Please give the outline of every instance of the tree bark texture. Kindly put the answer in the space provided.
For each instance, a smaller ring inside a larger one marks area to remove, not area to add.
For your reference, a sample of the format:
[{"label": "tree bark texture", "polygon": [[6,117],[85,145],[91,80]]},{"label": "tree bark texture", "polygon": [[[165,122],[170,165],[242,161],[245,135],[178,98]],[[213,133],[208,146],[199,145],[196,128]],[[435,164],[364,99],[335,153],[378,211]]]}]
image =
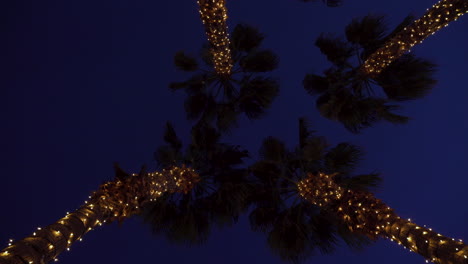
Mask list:
[{"label": "tree bark texture", "polygon": [[58,255],[64,251],[69,250],[71,245],[97,226],[115,221],[121,221],[135,214],[139,213],[141,209],[147,202],[152,201],[167,192],[188,192],[199,180],[199,176],[192,169],[183,167],[166,169],[160,172],[136,174],[126,177],[117,177],[112,181],[102,184],[99,189],[90,196],[88,201],[78,209],[46,227],[40,228],[30,236],[13,243],[0,252],[0,264],[44,264],[56,259]]},{"label": "tree bark texture", "polygon": [[351,231],[365,235],[372,239],[383,238],[387,238],[422,256],[429,262],[445,264],[468,264],[468,246],[461,241],[446,237],[433,231],[429,228],[419,226],[408,220],[401,219],[391,208],[368,192],[345,189],[334,182],[334,175],[329,175],[320,173],[316,175],[309,174],[308,177],[298,183],[298,190],[300,195],[308,201],[335,215],[345,223]]},{"label": "tree bark texture", "polygon": [[380,48],[368,57],[367,59],[361,67],[361,71],[366,75],[375,77],[391,63],[410,50],[415,45],[422,42],[425,39],[447,25],[452,21],[456,21],[459,17],[468,12],[468,1],[464,0],[442,0],[434,5],[419,19],[399,32],[389,40]]}]

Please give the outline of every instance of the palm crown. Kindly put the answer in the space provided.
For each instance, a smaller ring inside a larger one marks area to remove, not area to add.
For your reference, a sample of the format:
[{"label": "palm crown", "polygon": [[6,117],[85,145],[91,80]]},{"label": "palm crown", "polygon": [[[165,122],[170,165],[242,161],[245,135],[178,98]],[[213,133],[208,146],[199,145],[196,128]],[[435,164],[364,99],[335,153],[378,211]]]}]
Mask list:
[{"label": "palm crown", "polygon": [[278,64],[278,58],[271,50],[259,49],[264,37],[259,31],[252,27],[240,24],[233,29],[231,42],[232,60],[234,68],[231,74],[218,74],[213,67],[213,58],[208,45],[203,46],[201,53],[201,59],[208,69],[202,69],[196,59],[182,52],[178,52],[174,58],[175,66],[182,71],[195,73],[187,81],[171,83],[169,87],[173,90],[183,89],[187,95],[185,106],[187,118],[198,122],[215,123],[218,129],[225,131],[236,125],[238,117],[242,113],[251,119],[256,119],[261,117],[277,95],[279,90],[278,80],[262,75],[277,68]]},{"label": "palm crown", "polygon": [[319,96],[316,102],[317,107],[323,116],[330,119],[340,121],[349,130],[355,133],[366,127],[372,126],[376,122],[383,120],[396,124],[406,123],[410,118],[393,112],[400,106],[392,102],[398,102],[417,99],[423,97],[432,89],[436,82],[434,76],[436,65],[425,59],[419,58],[411,54],[407,54],[396,60],[378,76],[372,77],[363,73],[360,68],[366,58],[413,20],[412,16],[406,17],[391,33],[387,34],[383,16],[368,15],[360,19],[355,19],[345,28],[346,40],[323,34],[314,43],[333,65],[324,71],[324,75],[307,74],[303,81],[304,88],[310,94]]},{"label": "palm crown", "polygon": [[182,143],[178,138],[171,124],[167,122],[164,138],[166,145],[159,147],[155,153],[155,158],[159,166],[163,168],[184,164],[195,170],[201,178],[198,184],[187,194],[178,194],[166,195],[148,205],[144,214],[145,219],[152,227],[155,234],[164,233],[171,241],[189,244],[196,244],[204,242],[207,238],[214,224],[220,226],[233,224],[242,212],[247,208],[246,199],[250,186],[245,180],[248,171],[239,167],[248,155],[247,151],[243,150],[236,146],[220,143],[220,134],[213,128],[206,124],[201,123],[192,128],[192,140],[185,152],[182,148]]},{"label": "palm crown", "polygon": [[361,149],[348,143],[341,143],[332,148],[327,144],[325,138],[313,135],[313,131],[309,129],[305,119],[299,119],[299,144],[291,151],[287,149],[284,143],[277,139],[270,137],[265,139],[260,150],[261,159],[250,167],[250,172],[256,185],[255,192],[251,194],[250,201],[255,207],[250,215],[250,222],[253,230],[266,232],[268,236],[268,243],[271,249],[283,259],[295,263],[299,262],[318,250],[325,253],[332,251],[341,238],[344,242],[353,248],[358,248],[370,242],[366,237],[351,233],[332,213],[315,206],[299,197],[297,186],[297,182],[306,177],[306,173],[315,173],[319,172],[330,173],[338,173],[337,183],[346,188],[365,190],[377,186],[380,179],[378,174],[374,173],[352,176],[353,171],[357,165],[363,154]]}]

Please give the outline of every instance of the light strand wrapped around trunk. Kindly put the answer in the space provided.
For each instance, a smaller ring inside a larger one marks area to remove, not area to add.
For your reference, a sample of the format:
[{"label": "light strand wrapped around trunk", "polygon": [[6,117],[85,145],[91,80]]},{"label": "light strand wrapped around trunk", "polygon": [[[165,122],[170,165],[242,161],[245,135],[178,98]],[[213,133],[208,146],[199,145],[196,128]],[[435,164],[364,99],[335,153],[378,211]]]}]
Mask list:
[{"label": "light strand wrapped around trunk", "polygon": [[117,178],[101,185],[99,189],[90,196],[88,201],[78,209],[46,227],[40,228],[30,236],[13,243],[0,252],[0,264],[44,264],[57,259],[58,255],[64,251],[69,250],[71,245],[97,226],[115,221],[121,221],[140,212],[141,208],[148,202],[152,201],[165,193],[181,192],[186,194],[200,180],[199,176],[193,169],[182,166],[162,170],[162,172],[144,173],[140,175],[135,174],[122,178]]},{"label": "light strand wrapped around trunk", "polygon": [[211,47],[211,54],[212,54],[215,71],[220,75],[226,76],[230,76],[232,71],[232,61],[227,24],[227,12],[225,0],[198,0],[197,2],[199,6],[199,12],[204,25],[206,34]]},{"label": "light strand wrapped around trunk", "polygon": [[309,202],[326,210],[334,214],[346,224],[351,231],[365,235],[374,240],[380,237],[389,239],[398,243],[408,249],[421,255],[429,262],[445,264],[468,264],[468,246],[461,241],[445,237],[433,231],[429,228],[421,227],[408,220],[401,219],[393,210],[380,200],[374,197],[371,193],[346,189],[338,185],[334,180],[334,175],[329,175],[321,173],[317,175],[309,174],[307,178],[299,182],[297,187],[300,195]]},{"label": "light strand wrapped around trunk", "polygon": [[380,48],[368,57],[367,59],[361,67],[361,71],[368,76],[375,77],[391,63],[410,50],[415,45],[422,42],[425,39],[443,27],[447,26],[450,22],[455,21],[461,16],[468,12],[468,0],[442,0],[434,5],[419,19],[415,21],[389,40]]}]

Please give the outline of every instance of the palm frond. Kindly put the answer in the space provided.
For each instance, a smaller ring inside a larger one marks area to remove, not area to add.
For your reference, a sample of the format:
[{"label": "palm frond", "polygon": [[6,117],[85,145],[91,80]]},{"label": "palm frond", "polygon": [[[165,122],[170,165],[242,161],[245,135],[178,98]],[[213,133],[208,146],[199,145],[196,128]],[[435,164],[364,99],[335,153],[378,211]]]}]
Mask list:
[{"label": "palm frond", "polygon": [[187,98],[184,104],[185,112],[186,110],[187,118],[190,120],[198,119],[200,117],[204,110],[209,100],[207,95],[200,93],[198,94],[192,95],[188,97]]},{"label": "palm frond", "polygon": [[159,146],[154,153],[154,158],[157,164],[162,168],[166,168],[171,166],[176,165],[180,157],[178,153],[176,152],[174,148],[167,146]]},{"label": "palm frond", "polygon": [[359,147],[348,143],[340,143],[328,151],[325,156],[324,159],[325,166],[330,173],[335,173],[335,172],[347,174],[352,172],[356,168],[357,164],[361,161],[364,154],[363,150]]},{"label": "palm frond", "polygon": [[174,220],[170,228],[166,229],[166,235],[169,240],[175,243],[179,244],[194,245],[198,245],[204,243],[208,238],[211,231],[211,225],[209,217],[206,213],[198,208],[192,204],[188,204],[185,206],[178,206],[179,211],[176,218],[171,220]]},{"label": "palm frond", "polygon": [[251,52],[246,56],[241,59],[239,63],[243,70],[249,72],[266,72],[275,70],[278,66],[279,60],[275,53],[270,50],[263,50]]},{"label": "palm frond", "polygon": [[171,82],[168,87],[169,87],[170,90],[175,91],[186,87],[190,84],[186,81],[182,82]]},{"label": "palm frond", "polygon": [[278,165],[273,162],[269,161],[258,161],[249,167],[249,170],[256,179],[258,179],[263,182],[266,183],[276,182],[280,174]]},{"label": "palm frond", "polygon": [[346,26],[345,31],[346,37],[348,41],[352,43],[357,44],[366,49],[374,46],[381,42],[385,35],[387,27],[384,21],[384,16],[372,15],[368,15],[361,18],[357,18],[353,19],[351,23]]},{"label": "palm frond", "polygon": [[302,159],[310,163],[316,163],[321,161],[322,160],[328,145],[325,138],[323,137],[315,136],[317,137],[312,137],[308,139],[305,143],[304,147],[302,149]]},{"label": "palm frond", "polygon": [[285,144],[281,141],[280,140],[273,137],[268,137],[263,140],[262,145],[259,151],[260,158],[265,161],[280,162],[284,161],[286,159],[287,151]]},{"label": "palm frond", "polygon": [[218,144],[215,155],[213,157],[212,162],[221,170],[225,170],[234,167],[243,163],[243,159],[249,157],[248,151],[240,148],[240,146],[235,146],[224,144]]},{"label": "palm frond", "polygon": [[311,95],[315,95],[323,93],[328,91],[330,88],[329,80],[325,77],[319,75],[313,74],[307,74],[303,80],[303,86],[306,91]]},{"label": "palm frond", "polygon": [[368,237],[361,234],[358,234],[349,230],[348,227],[341,224],[338,224],[337,229],[337,234],[345,243],[345,244],[353,250],[358,251],[363,249],[367,246],[373,243],[375,241],[370,240]]},{"label": "palm frond", "polygon": [[412,100],[424,97],[426,95],[430,92],[437,82],[435,78],[436,64],[424,59],[418,58],[410,54],[406,54],[395,61],[386,68],[376,79],[379,84],[383,89],[388,97],[393,100],[399,101]]},{"label": "palm frond", "polygon": [[169,144],[174,150],[178,151],[181,149],[182,145],[182,143],[180,139],[178,138],[176,133],[175,130],[170,122],[166,122],[166,127],[163,138],[165,142]]},{"label": "palm frond", "polygon": [[238,114],[239,114],[236,110],[234,106],[234,104],[219,104],[217,108],[216,123],[216,127],[220,130],[224,132],[229,132],[232,128],[237,126]]},{"label": "palm frond", "polygon": [[192,128],[192,139],[191,148],[194,148],[204,152],[211,152],[215,151],[221,135],[215,128],[206,123],[200,123]]},{"label": "palm frond", "polygon": [[122,169],[120,167],[118,163],[116,161],[113,165],[115,173],[115,178],[120,180],[124,180],[126,178],[130,177],[130,174],[129,174]]},{"label": "palm frond", "polygon": [[379,187],[382,181],[382,179],[379,173],[375,173],[366,174],[362,174],[344,178],[339,181],[338,183],[343,186],[350,189],[362,191],[370,191],[374,190]]},{"label": "palm frond", "polygon": [[292,263],[300,263],[312,254],[313,250],[310,245],[309,240],[310,227],[302,215],[293,209],[290,209],[282,213],[277,217],[272,229],[268,234],[267,242],[272,251],[276,254],[283,260]]},{"label": "palm frond", "polygon": [[197,70],[198,68],[198,64],[195,58],[192,57],[186,54],[182,51],[180,51],[175,54],[174,59],[174,63],[176,67],[180,70],[188,72],[192,72]]},{"label": "palm frond", "polygon": [[278,208],[274,207],[255,207],[249,215],[249,220],[251,227],[253,231],[258,231],[265,232],[273,227],[273,226],[275,219],[279,212],[278,213]]},{"label": "palm frond", "polygon": [[329,34],[322,34],[316,39],[315,44],[326,57],[329,61],[338,66],[344,66],[347,64],[347,60],[353,55],[353,49],[349,46],[347,42],[344,41],[340,38],[335,37]]},{"label": "palm frond", "polygon": [[312,135],[315,131],[310,129],[311,126],[309,120],[308,121],[305,117],[301,117],[300,119],[299,117],[299,144],[300,148],[303,148],[305,145],[307,141]]},{"label": "palm frond", "polygon": [[243,51],[245,52],[249,52],[259,47],[264,38],[263,34],[262,34],[255,28],[251,26],[244,24],[238,24],[234,29],[231,35],[231,43],[235,50]]},{"label": "palm frond", "polygon": [[251,119],[256,119],[261,117],[265,113],[266,109],[270,106],[274,99],[277,95],[279,91],[279,83],[275,80],[271,78],[256,77],[251,80],[244,81],[241,87],[239,97],[239,109],[246,114],[247,117]]},{"label": "palm frond", "polygon": [[323,116],[330,119],[340,121],[350,131],[354,133],[358,133],[363,129],[371,126],[381,120],[385,120],[395,124],[402,124],[407,122],[408,118],[404,116],[396,114],[393,111],[399,108],[395,105],[388,105],[386,99],[370,97],[366,98],[359,98],[344,90],[332,94],[326,93],[320,96],[317,100],[317,107]]}]

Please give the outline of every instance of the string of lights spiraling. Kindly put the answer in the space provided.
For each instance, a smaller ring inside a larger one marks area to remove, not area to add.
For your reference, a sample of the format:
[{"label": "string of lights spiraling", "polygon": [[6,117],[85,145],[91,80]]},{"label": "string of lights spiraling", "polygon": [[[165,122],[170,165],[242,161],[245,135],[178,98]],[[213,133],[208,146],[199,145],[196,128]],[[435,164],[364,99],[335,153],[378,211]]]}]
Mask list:
[{"label": "string of lights spiraling", "polygon": [[375,198],[371,193],[346,189],[338,185],[334,180],[334,175],[329,175],[320,173],[317,175],[309,174],[308,177],[299,182],[297,186],[300,196],[313,204],[331,212],[344,222],[352,232],[362,234],[374,240],[378,238],[386,238],[399,244],[411,251],[421,255],[429,262],[444,264],[451,263],[464,264],[468,264],[468,246],[461,241],[446,237],[431,230],[431,228],[421,227],[411,222],[411,219],[405,220],[399,217],[393,210],[380,200]]},{"label": "string of lights spiraling", "polygon": [[141,208],[147,203],[153,201],[166,193],[180,192],[185,193],[189,192],[196,183],[200,180],[199,176],[193,169],[183,166],[166,169],[161,172],[156,172],[141,174],[137,174],[124,178],[117,178],[101,185],[99,189],[90,196],[83,206],[73,212],[67,212],[65,217],[44,228],[39,227],[32,235],[16,242],[10,239],[7,247],[0,252],[0,264],[38,264],[47,263],[53,260],[58,261],[57,256],[64,251],[69,251],[72,244],[77,241],[81,241],[84,235],[98,226],[116,221],[122,221],[140,212]]},{"label": "string of lights spiraling", "polygon": [[360,69],[367,75],[372,76],[376,76],[391,63],[407,52],[415,45],[422,42],[422,41],[442,28],[447,26],[450,22],[455,21],[460,17],[468,12],[468,0],[442,0],[430,7],[422,17],[418,19],[398,33],[388,41],[380,48],[368,57]]},{"label": "string of lights spiraling", "polygon": [[211,47],[211,52],[215,70],[219,75],[226,76],[230,76],[233,67],[227,23],[227,12],[225,0],[198,0],[199,10],[202,22],[204,26],[207,37]]}]

